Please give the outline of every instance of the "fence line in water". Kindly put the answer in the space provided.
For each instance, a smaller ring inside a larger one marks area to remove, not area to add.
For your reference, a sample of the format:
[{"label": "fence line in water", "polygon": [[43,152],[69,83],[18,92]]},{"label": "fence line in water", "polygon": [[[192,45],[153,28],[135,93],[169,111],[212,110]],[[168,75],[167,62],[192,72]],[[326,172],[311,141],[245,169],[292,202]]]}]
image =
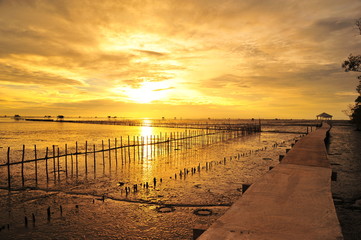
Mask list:
[{"label": "fence line in water", "polygon": [[[88,167],[89,161],[88,156],[93,157],[92,161],[94,178],[96,178],[97,168],[97,160],[96,153],[102,153],[103,176],[105,173],[105,168],[108,163],[110,175],[112,167],[112,151],[115,158],[116,170],[118,167],[118,157],[122,165],[133,162],[138,158],[138,162],[146,157],[154,158],[158,155],[165,154],[169,155],[172,150],[179,150],[177,143],[188,147],[199,144],[203,146],[218,142],[222,142],[251,133],[260,131],[260,125],[238,125],[238,127],[233,126],[232,129],[222,130],[217,130],[207,129],[195,131],[186,130],[185,132],[180,132],[147,136],[136,136],[124,138],[120,136],[119,143],[117,138],[114,139],[114,146],[109,138],[106,146],[102,139],[101,149],[97,149],[95,143],[89,152],[88,140],[85,142],[84,151],[79,151],[78,141],[75,144],[75,152],[68,152],[68,145],[66,144],[62,155],[59,147],[53,145],[51,151],[47,147],[45,151],[45,157],[38,159],[38,150],[34,144],[34,159],[25,160],[25,144],[22,149],[21,161],[15,162],[10,162],[10,147],[8,147],[7,156],[7,162],[4,164],[0,164],[0,169],[7,166],[7,184],[6,188],[10,191],[12,188],[12,179],[21,174],[21,185],[24,189],[27,182],[34,179],[25,179],[25,165],[29,166],[30,162],[34,162],[33,169],[30,169],[34,175],[35,186],[38,186],[39,180],[39,169],[38,162],[45,163],[44,169],[47,184],[50,182],[51,174],[54,181],[60,180],[60,172],[64,172],[67,179],[69,176],[78,178],[79,174],[79,155],[84,155],[84,168],[85,176],[89,174]],[[21,172],[16,172],[12,176],[11,166],[21,164]],[[52,160],[52,166],[49,166],[49,160]],[[60,158],[63,158],[63,165],[61,165]],[[118,156],[118,150],[120,150],[120,156]],[[70,159],[70,170],[68,165]],[[131,147],[133,150],[131,154]],[[108,161],[106,164],[106,157]]]}]

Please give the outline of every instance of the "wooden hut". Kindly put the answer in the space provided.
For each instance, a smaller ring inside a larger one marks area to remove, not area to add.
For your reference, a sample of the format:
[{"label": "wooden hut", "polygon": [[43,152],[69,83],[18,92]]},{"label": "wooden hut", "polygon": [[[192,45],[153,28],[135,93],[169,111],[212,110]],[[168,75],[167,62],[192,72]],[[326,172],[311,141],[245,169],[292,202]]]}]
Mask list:
[{"label": "wooden hut", "polygon": [[324,112],[316,116],[317,118],[317,120],[332,120],[332,118],[333,116]]}]

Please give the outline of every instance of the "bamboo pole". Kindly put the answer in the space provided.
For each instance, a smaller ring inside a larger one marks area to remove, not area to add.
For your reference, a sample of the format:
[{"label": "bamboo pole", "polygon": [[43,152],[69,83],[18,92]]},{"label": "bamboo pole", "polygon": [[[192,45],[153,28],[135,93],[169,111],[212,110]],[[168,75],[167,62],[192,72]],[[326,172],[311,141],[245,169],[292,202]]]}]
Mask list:
[{"label": "bamboo pole", "polygon": [[71,160],[71,177],[75,176],[74,175],[74,164],[73,157],[73,153],[70,154]]},{"label": "bamboo pole", "polygon": [[87,150],[88,146],[88,142],[86,140],[85,145],[85,157],[84,155],[85,163],[85,175],[87,176],[88,171],[88,167],[87,154],[88,153]]},{"label": "bamboo pole", "polygon": [[37,157],[37,149],[35,144],[34,146],[34,151],[35,167],[34,165],[35,169],[35,183],[37,187],[38,184],[38,171],[37,160],[38,162]]},{"label": "bamboo pole", "polygon": [[123,154],[124,156],[123,151],[123,140],[121,135],[120,140],[120,142],[121,146],[120,144],[121,150],[120,148],[121,152],[120,150],[121,156],[122,166],[123,164]]},{"label": "bamboo pole", "polygon": [[139,136],[137,136],[137,151],[138,155],[137,153],[138,157],[138,164],[140,160],[140,150],[141,146],[140,145]]},{"label": "bamboo pole", "polygon": [[76,163],[75,161],[76,167],[76,178],[78,178],[78,143],[76,140],[76,146],[75,157]]},{"label": "bamboo pole", "polygon": [[136,146],[135,141],[135,136],[133,136],[133,159],[135,164],[136,154],[136,149],[135,144]]},{"label": "bamboo pole", "polygon": [[52,145],[53,151],[53,171],[54,183],[56,180],[56,165],[55,160],[56,162],[55,155],[55,145]]},{"label": "bamboo pole", "polygon": [[7,161],[8,177],[8,189],[10,192],[11,188],[11,178],[10,163],[10,147],[8,147],[7,154]]},{"label": "bamboo pole", "polygon": [[23,145],[22,152],[22,159],[21,168],[22,184],[23,189],[25,185],[24,169],[24,164],[25,156],[24,158],[25,154],[25,145]]},{"label": "bamboo pole", "polygon": [[94,180],[96,177],[96,149],[95,144],[93,144],[93,148],[94,156],[93,154],[94,160]]},{"label": "bamboo pole", "polygon": [[67,144],[65,144],[65,166],[66,178],[68,178],[68,161],[67,157],[68,153],[67,148]]},{"label": "bamboo pole", "polygon": [[46,173],[47,185],[49,181],[48,164],[48,147],[46,147],[45,161],[46,165]]},{"label": "bamboo pole", "polygon": [[144,136],[141,136],[141,146],[142,144],[141,149],[141,158],[143,164],[144,152]]},{"label": "bamboo pole", "polygon": [[145,150],[145,155],[147,159],[148,157],[148,152],[149,148],[148,150],[149,146],[149,136],[146,136],[145,139],[145,145],[146,149]]},{"label": "bamboo pole", "polygon": [[130,138],[128,134],[128,148],[127,146],[128,150],[128,152],[129,164],[131,162],[130,149]]},{"label": "bamboo pole", "polygon": [[108,140],[108,153],[109,167],[109,172],[111,175],[111,166],[112,168],[111,159],[111,143],[109,138]]},{"label": "bamboo pole", "polygon": [[102,140],[102,153],[103,167],[103,176],[105,173],[105,162],[104,147],[104,140]]},{"label": "bamboo pole", "polygon": [[60,150],[58,146],[57,149],[57,165],[58,177],[58,181],[60,181]]},{"label": "bamboo pole", "polygon": [[117,152],[118,154],[117,146],[117,139],[116,137],[114,142],[115,148],[115,155],[116,167],[117,170],[118,166],[118,157],[117,154],[118,156]]}]

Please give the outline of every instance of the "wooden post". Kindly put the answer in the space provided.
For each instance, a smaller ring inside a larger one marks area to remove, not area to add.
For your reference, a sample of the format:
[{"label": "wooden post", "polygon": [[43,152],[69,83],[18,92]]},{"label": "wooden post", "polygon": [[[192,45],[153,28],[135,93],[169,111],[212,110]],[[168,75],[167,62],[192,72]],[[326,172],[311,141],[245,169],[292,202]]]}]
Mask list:
[{"label": "wooden post", "polygon": [[102,140],[102,152],[103,166],[103,176],[105,173],[105,162],[104,147],[104,140]]},{"label": "wooden post", "polygon": [[144,152],[144,142],[145,144],[144,140],[144,136],[141,136],[141,146],[142,144],[141,151],[141,156],[142,162],[143,164]]},{"label": "wooden post", "polygon": [[56,180],[56,165],[55,160],[56,162],[55,155],[55,145],[52,145],[53,151],[53,155],[52,153],[53,157],[53,173],[54,183]]},{"label": "wooden post", "polygon": [[7,154],[7,159],[8,175],[8,189],[10,192],[11,188],[11,180],[10,165],[10,147],[8,147]]},{"label": "wooden post", "polygon": [[78,143],[76,140],[76,146],[75,157],[76,163],[75,161],[76,167],[76,178],[78,178]]},{"label": "wooden post", "polygon": [[116,137],[114,142],[115,148],[115,156],[116,166],[116,170],[118,167],[118,150],[117,143],[117,139]]},{"label": "wooden post", "polygon": [[71,160],[71,177],[73,177],[74,173],[74,164],[73,157],[73,153],[70,154]]},{"label": "wooden post", "polygon": [[153,135],[148,136],[150,137],[150,156],[152,159],[153,155]]},{"label": "wooden post", "polygon": [[57,149],[57,165],[58,177],[58,181],[60,181],[60,151],[58,146]]},{"label": "wooden post", "polygon": [[35,183],[37,187],[38,184],[38,173],[37,160],[38,162],[37,157],[37,149],[35,144],[34,146],[34,152],[35,166],[34,165],[35,169]]},{"label": "wooden post", "polygon": [[148,144],[149,140],[147,135],[145,138],[145,148],[146,146],[145,151],[145,155],[147,158],[148,154]]},{"label": "wooden post", "polygon": [[111,143],[109,138],[108,141],[108,148],[109,146],[108,152],[109,166],[109,172],[111,175]]},{"label": "wooden post", "polygon": [[122,135],[120,138],[120,146],[121,150],[120,148],[121,152],[120,150],[121,156],[121,160],[123,165],[123,144]]},{"label": "wooden post", "polygon": [[87,152],[88,144],[86,140],[85,145],[85,158],[84,156],[85,162],[85,175],[87,176],[88,171],[88,167],[87,163],[88,165],[87,158]]},{"label": "wooden post", "polygon": [[21,169],[22,181],[22,185],[23,189],[25,185],[24,168],[24,162],[25,158],[24,160],[25,154],[25,145],[23,145],[22,152],[22,158]]},{"label": "wooden post", "polygon": [[136,155],[135,150],[136,152],[135,148],[136,150],[135,144],[136,146],[135,141],[135,136],[133,136],[133,158],[135,163]]},{"label": "wooden post", "polygon": [[96,178],[96,149],[95,144],[93,144],[93,148],[94,156],[93,154],[94,160],[94,178]]},{"label": "wooden post", "polygon": [[128,134],[128,148],[127,146],[128,150],[129,164],[131,162],[130,151],[130,138]]},{"label": "wooden post", "polygon": [[67,148],[67,144],[65,144],[65,165],[66,179],[68,176],[68,164],[67,157],[68,153]]},{"label": "wooden post", "polygon": [[45,162],[46,160],[45,164],[46,162],[46,173],[47,185],[49,181],[48,166],[48,147],[46,147]]},{"label": "wooden post", "polygon": [[51,211],[49,206],[47,209],[47,219],[49,223],[51,219]]},{"label": "wooden post", "polygon": [[137,151],[138,155],[137,153],[138,157],[138,164],[140,160],[140,145],[139,136],[137,136]]}]

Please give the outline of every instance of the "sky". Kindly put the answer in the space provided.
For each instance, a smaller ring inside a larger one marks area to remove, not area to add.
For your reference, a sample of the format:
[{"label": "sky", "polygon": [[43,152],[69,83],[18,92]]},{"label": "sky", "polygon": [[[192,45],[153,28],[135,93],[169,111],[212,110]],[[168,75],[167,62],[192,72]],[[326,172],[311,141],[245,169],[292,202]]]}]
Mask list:
[{"label": "sky", "polygon": [[355,25],[355,20],[361,17],[361,0],[323,0],[311,1],[289,0],[137,0],[112,1],[70,0],[0,0],[0,115],[27,115],[104,116],[158,118],[290,118],[314,119],[317,114],[326,112],[338,119],[348,119],[343,112],[356,98],[357,73],[343,71],[340,64],[351,54],[361,54],[361,37]]}]

